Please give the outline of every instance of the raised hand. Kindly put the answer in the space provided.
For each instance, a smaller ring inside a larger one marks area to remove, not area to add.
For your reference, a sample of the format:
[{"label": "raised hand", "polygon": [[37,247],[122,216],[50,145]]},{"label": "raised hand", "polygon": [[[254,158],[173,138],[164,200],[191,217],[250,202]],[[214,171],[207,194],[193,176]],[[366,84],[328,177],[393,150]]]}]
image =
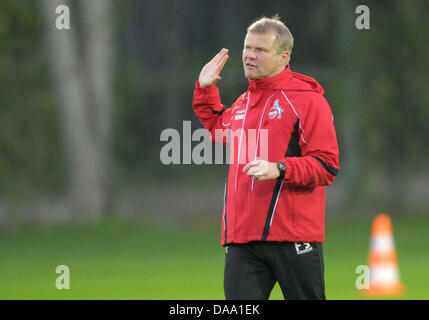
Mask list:
[{"label": "raised hand", "polygon": [[203,67],[200,73],[199,78],[199,83],[201,87],[205,88],[210,86],[221,80],[220,74],[228,58],[229,58],[228,53],[228,49],[223,48],[212,60]]}]

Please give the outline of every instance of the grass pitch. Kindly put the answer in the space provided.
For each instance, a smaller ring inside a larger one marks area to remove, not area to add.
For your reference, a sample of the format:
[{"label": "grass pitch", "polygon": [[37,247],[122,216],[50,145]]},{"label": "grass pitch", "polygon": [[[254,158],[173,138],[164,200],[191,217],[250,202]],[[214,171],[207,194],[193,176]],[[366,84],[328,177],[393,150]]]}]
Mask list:
[{"label": "grass pitch", "polygon": [[[224,299],[223,288],[224,249],[220,245],[220,225],[214,224],[176,229],[155,227],[137,223],[125,223],[110,221],[97,226],[91,225],[76,225],[34,230],[6,231],[0,232],[0,299],[157,299],[161,300],[180,299]],[[349,218],[345,217],[335,221],[328,220],[326,226],[326,241],[324,245],[326,295],[328,299],[369,299],[356,289],[356,266],[367,263],[371,224],[371,217]],[[393,219],[394,238],[399,260],[400,277],[408,291],[398,299],[429,299],[429,239],[426,234],[429,224],[428,217],[409,219]],[[70,289],[58,290],[55,285],[58,275],[54,272],[58,265],[67,265],[70,270]],[[269,299],[283,299],[281,291],[276,285]]]}]

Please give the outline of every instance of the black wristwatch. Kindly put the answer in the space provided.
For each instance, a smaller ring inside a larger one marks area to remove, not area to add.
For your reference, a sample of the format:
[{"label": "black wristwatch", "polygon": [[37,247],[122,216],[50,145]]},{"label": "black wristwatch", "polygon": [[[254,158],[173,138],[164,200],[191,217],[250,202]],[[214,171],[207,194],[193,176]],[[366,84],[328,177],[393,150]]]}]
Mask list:
[{"label": "black wristwatch", "polygon": [[276,164],[278,169],[280,173],[279,177],[277,178],[280,180],[282,180],[284,178],[286,169],[286,165],[282,162],[277,162]]}]

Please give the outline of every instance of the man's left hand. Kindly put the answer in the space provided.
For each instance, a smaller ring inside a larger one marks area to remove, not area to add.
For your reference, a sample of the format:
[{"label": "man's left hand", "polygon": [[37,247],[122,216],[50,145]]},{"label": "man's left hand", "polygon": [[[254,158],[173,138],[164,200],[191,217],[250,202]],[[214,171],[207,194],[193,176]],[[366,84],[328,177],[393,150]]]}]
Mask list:
[{"label": "man's left hand", "polygon": [[260,181],[277,179],[280,175],[280,173],[276,163],[270,162],[263,160],[254,160],[246,164],[243,169],[243,173],[247,171],[247,176],[249,177],[253,176],[256,180]]}]

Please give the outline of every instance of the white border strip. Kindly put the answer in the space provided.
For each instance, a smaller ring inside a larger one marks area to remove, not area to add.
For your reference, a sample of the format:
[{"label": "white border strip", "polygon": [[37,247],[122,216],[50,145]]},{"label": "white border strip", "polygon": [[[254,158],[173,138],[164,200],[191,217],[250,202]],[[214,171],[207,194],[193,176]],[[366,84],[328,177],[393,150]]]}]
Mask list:
[{"label": "white border strip", "polygon": [[246,108],[244,118],[242,125],[240,136],[240,138],[238,154],[236,168],[235,187],[235,191],[237,191],[238,170],[239,169],[240,161],[240,156],[242,140],[243,133],[245,121],[246,121],[248,107],[250,102],[250,91],[248,92]]},{"label": "white border strip", "polygon": [[[261,116],[258,130],[257,135],[257,140],[255,152],[254,159],[255,161],[256,159],[258,149],[260,133],[260,130],[262,122],[265,112],[267,105],[270,100],[274,95],[273,93],[267,100],[265,106],[263,110],[262,116]],[[251,191],[253,191],[254,185],[254,175],[252,178],[252,182]],[[266,160],[268,160],[267,158]]]},{"label": "white border strip", "polygon": [[281,183],[276,199],[276,200],[273,210],[272,216],[270,222],[270,229],[272,224],[272,223],[275,212],[276,207],[277,205],[278,199],[282,189],[283,184],[283,180],[282,179]]},{"label": "white border strip", "polygon": [[301,118],[296,111],[296,110],[286,95],[282,89],[281,91],[283,95],[286,99],[293,110],[296,116],[298,117],[299,121],[299,126],[302,131],[301,137],[302,141],[306,144],[309,144],[304,138],[303,136],[305,131],[303,127],[301,125]]}]

